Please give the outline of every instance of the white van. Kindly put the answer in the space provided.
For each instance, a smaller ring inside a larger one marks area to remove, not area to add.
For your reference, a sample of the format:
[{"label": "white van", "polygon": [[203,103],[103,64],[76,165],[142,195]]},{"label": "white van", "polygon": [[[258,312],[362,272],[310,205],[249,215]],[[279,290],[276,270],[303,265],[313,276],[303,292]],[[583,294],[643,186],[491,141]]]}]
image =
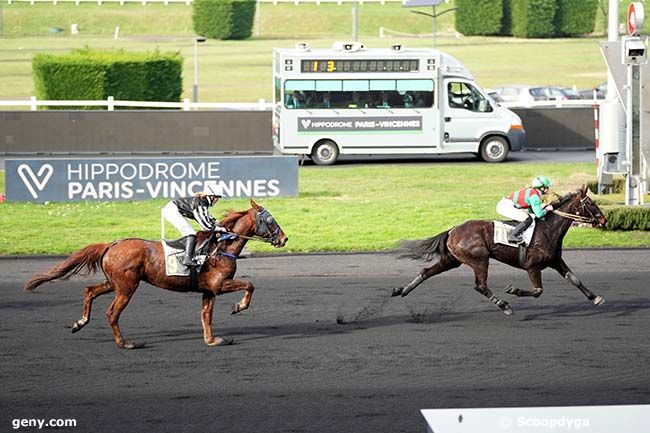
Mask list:
[{"label": "white van", "polygon": [[358,42],[336,43],[333,49],[310,49],[307,44],[300,44],[294,49],[273,49],[274,85],[273,142],[279,153],[309,156],[318,165],[334,164],[340,155],[365,154],[420,154],[475,153],[487,162],[500,162],[505,160],[509,152],[521,149],[525,140],[525,132],[520,118],[513,112],[496,104],[476,82],[468,70],[452,56],[433,49],[405,49],[399,44],[387,49],[367,49]]}]

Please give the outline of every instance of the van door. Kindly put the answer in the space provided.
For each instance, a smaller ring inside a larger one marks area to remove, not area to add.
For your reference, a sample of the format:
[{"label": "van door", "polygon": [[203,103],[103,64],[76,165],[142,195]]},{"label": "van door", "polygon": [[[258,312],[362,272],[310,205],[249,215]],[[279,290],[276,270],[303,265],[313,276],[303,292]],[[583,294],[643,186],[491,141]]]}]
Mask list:
[{"label": "van door", "polygon": [[481,137],[485,133],[495,129],[496,117],[495,111],[490,102],[476,86],[473,82],[455,78],[444,79],[443,96],[442,100],[444,129],[443,138],[443,145],[447,150],[474,152],[478,152]]}]

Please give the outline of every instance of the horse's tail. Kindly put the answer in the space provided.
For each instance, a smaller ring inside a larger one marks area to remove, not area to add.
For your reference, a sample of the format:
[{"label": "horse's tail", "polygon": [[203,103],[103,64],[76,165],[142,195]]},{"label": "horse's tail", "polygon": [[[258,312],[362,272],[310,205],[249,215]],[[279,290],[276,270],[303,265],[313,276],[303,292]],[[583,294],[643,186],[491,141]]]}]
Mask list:
[{"label": "horse's tail", "polygon": [[447,243],[447,239],[451,230],[451,229],[434,236],[434,237],[422,240],[405,240],[401,242],[398,248],[397,253],[400,258],[408,258],[416,260],[423,259],[427,261],[439,261],[441,257],[448,252]]},{"label": "horse's tail", "polygon": [[77,274],[86,275],[96,272],[105,253],[112,244],[108,243],[98,243],[86,247],[72,254],[67,258],[51,269],[48,272],[36,275],[26,282],[24,289],[31,292],[37,287],[46,282],[57,280],[65,280]]}]

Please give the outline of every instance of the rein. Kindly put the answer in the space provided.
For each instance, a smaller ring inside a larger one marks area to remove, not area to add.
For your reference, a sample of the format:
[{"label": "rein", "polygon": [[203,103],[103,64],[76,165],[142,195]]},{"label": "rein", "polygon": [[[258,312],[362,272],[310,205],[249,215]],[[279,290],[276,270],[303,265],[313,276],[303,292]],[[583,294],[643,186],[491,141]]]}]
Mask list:
[{"label": "rein", "polygon": [[[591,217],[586,217],[581,215],[568,213],[555,209],[552,212],[560,216],[580,223],[584,223],[591,224],[596,221],[596,217],[592,214]],[[589,210],[585,208],[584,203],[584,199],[581,199],[581,206],[591,214]]]},{"label": "rein", "polygon": [[594,221],[594,219],[592,218],[586,217],[579,215],[567,213],[557,210],[553,210],[553,214],[554,213],[560,216],[580,223],[590,223]]},{"label": "rein", "polygon": [[246,236],[228,232],[225,233],[230,234],[237,236],[237,237],[249,240],[254,240],[267,243],[271,243],[272,242],[270,239],[264,238],[260,236]]}]

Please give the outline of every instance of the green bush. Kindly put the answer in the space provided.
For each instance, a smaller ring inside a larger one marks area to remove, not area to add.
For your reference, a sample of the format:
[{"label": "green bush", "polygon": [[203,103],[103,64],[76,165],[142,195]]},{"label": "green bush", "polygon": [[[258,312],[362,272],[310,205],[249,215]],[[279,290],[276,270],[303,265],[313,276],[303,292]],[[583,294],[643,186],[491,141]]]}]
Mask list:
[{"label": "green bush", "polygon": [[[623,193],[625,188],[625,178],[615,177],[613,180],[612,189],[611,193],[618,194]],[[587,183],[589,190],[596,194],[600,193],[598,190],[598,181],[594,180]]]},{"label": "green bush", "polygon": [[192,3],[192,15],[194,31],[198,34],[205,37],[224,40],[235,39],[245,39],[251,37],[256,5],[256,0],[194,0]]},{"label": "green bush", "polygon": [[614,231],[619,230],[633,230],[650,231],[650,207],[640,206],[604,206],[600,208],[607,219],[606,229]]},{"label": "green bush", "polygon": [[455,27],[458,32],[467,35],[495,35],[501,33],[503,13],[503,0],[456,0]]},{"label": "green bush", "polygon": [[540,38],[551,37],[555,36],[554,19],[557,7],[556,0],[511,0],[512,32],[514,36],[525,38]]},{"label": "green bush", "polygon": [[555,30],[557,36],[575,36],[593,33],[595,26],[595,19],[598,6],[598,0],[557,0],[557,11],[555,17]]},{"label": "green bush", "polygon": [[[179,53],[136,53],[123,51],[93,50],[86,48],[63,55],[39,54],[34,57],[32,64],[34,84],[37,98],[48,100],[105,100],[110,96],[123,100],[160,101],[179,102],[182,91],[182,59]],[[102,109],[102,107],[75,107],[79,109]]]}]

